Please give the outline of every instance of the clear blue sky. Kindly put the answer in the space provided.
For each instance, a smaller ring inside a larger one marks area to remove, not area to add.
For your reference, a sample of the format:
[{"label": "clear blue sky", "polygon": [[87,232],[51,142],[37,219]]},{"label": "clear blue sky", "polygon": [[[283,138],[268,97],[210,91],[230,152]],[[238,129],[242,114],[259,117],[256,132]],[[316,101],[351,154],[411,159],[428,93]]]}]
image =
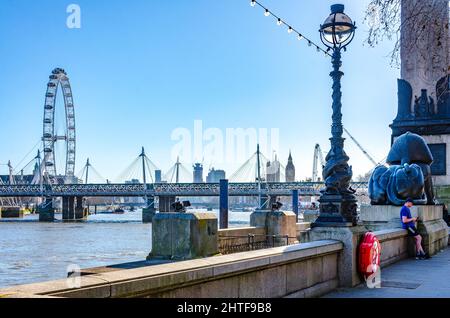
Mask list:
[{"label": "clear blue sky", "polygon": [[[319,142],[325,152],[329,149],[331,114],[331,96],[330,61],[279,27],[258,8],[252,8],[247,0],[94,0],[3,0],[0,9],[0,116],[2,127],[0,138],[0,164],[10,159],[17,164],[42,136],[43,103],[48,76],[54,67],[65,68],[71,80],[76,108],[77,138],[77,172],[88,156],[103,176],[113,179],[138,155],[141,146],[145,146],[152,160],[165,171],[171,166],[170,155],[175,142],[171,140],[171,133],[177,126],[193,130],[194,120],[202,120],[205,128],[280,128],[280,150],[278,154],[284,165],[291,148],[298,177],[311,177],[314,144]],[[375,49],[363,44],[368,28],[362,23],[368,0],[340,1],[346,5],[346,12],[357,22],[358,28],[355,39],[343,57],[343,103],[344,125],[378,161],[386,156],[390,143],[390,124],[396,114],[396,81],[400,71],[390,67],[388,56],[392,43],[383,43]],[[268,7],[313,40],[320,42],[318,28],[329,13],[329,6],[335,1],[260,0]],[[345,145],[355,175],[367,172],[372,165],[350,139]],[[82,28],[78,30],[66,28],[66,8],[71,2],[81,6]],[[211,163],[217,168],[225,168],[230,173],[237,165]]]}]

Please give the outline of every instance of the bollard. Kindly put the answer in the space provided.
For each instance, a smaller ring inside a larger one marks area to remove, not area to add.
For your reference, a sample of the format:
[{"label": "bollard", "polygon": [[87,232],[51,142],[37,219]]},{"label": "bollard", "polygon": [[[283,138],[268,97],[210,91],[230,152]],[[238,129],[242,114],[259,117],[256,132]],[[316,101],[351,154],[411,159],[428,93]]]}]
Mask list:
[{"label": "bollard", "polygon": [[220,229],[224,229],[228,228],[228,215],[229,211],[228,204],[228,180],[226,179],[221,179],[220,182],[220,190],[219,207],[219,211]]},{"label": "bollard", "polygon": [[299,192],[296,188],[295,190],[292,190],[292,205],[293,211],[296,215],[296,222],[298,222],[299,210]]}]

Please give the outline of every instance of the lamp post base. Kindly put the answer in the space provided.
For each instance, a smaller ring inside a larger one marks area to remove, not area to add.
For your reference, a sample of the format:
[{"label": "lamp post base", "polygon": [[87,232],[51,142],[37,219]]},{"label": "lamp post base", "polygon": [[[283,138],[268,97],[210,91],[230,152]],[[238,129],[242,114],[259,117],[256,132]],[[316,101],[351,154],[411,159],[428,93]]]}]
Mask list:
[{"label": "lamp post base", "polygon": [[357,200],[355,196],[351,194],[324,194],[319,198],[320,206],[320,212],[319,216],[311,226],[314,227],[335,227],[356,226],[358,221],[357,212]]}]

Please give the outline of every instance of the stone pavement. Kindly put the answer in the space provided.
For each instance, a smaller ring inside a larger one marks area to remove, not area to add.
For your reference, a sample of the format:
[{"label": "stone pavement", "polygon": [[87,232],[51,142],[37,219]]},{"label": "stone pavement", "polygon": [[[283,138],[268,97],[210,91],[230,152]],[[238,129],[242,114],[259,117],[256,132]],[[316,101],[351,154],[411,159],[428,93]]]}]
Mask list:
[{"label": "stone pavement", "polygon": [[343,288],[335,291],[324,296],[326,298],[407,298],[411,297],[436,298],[450,297],[450,247],[445,250],[435,255],[430,260],[424,260],[406,259],[385,268],[381,272],[382,288],[368,288],[365,284],[352,288]]}]

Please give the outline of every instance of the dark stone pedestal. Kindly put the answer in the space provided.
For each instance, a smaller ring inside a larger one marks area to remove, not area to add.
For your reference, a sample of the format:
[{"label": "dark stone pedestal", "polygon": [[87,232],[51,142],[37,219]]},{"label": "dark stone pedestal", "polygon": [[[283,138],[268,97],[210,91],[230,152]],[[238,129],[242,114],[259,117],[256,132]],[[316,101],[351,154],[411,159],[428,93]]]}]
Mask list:
[{"label": "dark stone pedestal", "polygon": [[47,199],[45,202],[38,206],[37,210],[39,214],[39,221],[42,222],[53,222],[55,219],[55,211],[53,207],[52,200],[53,199]]},{"label": "dark stone pedestal", "polygon": [[146,207],[142,209],[142,222],[145,223],[151,223],[153,219],[156,214],[156,209],[153,207]]},{"label": "dark stone pedestal", "polygon": [[155,204],[155,198],[154,196],[150,196],[146,198],[146,208],[145,206],[142,210],[142,219],[143,223],[151,223],[156,213]]},{"label": "dark stone pedestal", "polygon": [[357,200],[354,195],[350,194],[325,194],[319,199],[320,205],[320,212],[319,216],[316,220],[312,225],[312,227],[316,227],[323,226],[327,227],[340,226],[353,226],[357,225],[358,216],[357,213]]}]

